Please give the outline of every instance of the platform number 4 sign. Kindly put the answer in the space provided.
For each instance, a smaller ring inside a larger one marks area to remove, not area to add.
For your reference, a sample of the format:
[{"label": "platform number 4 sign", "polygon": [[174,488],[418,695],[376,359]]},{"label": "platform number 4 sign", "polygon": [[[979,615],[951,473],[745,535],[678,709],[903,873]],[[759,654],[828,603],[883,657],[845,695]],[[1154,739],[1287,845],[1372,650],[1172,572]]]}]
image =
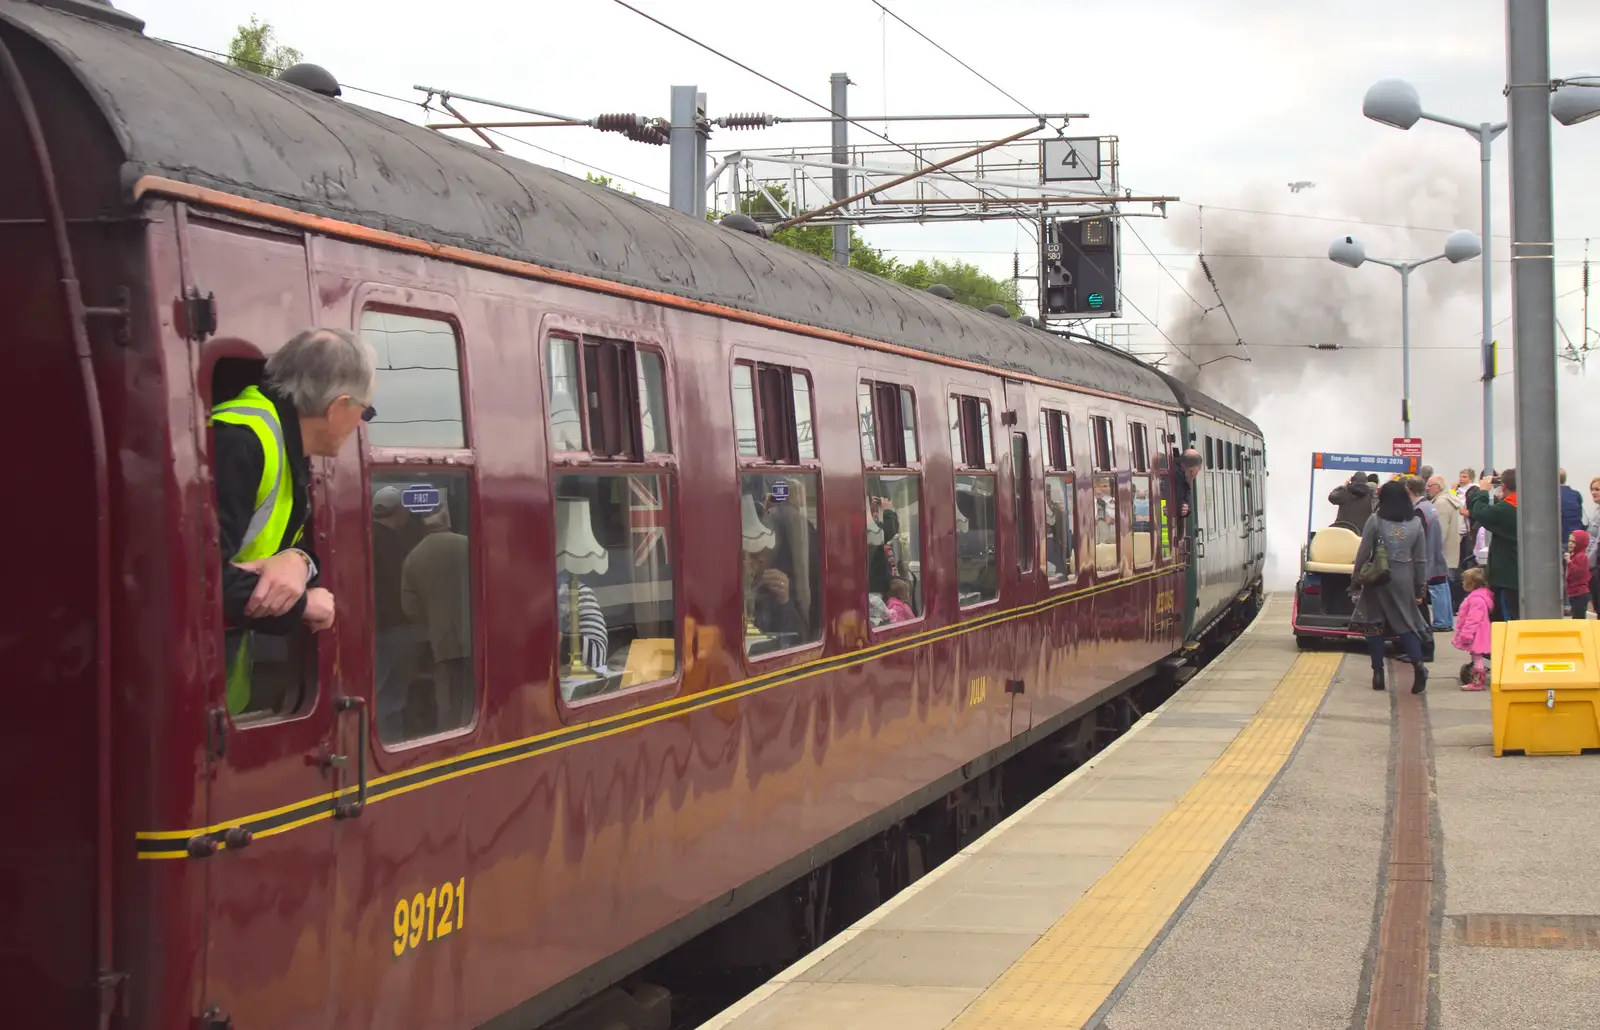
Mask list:
[{"label": "platform number 4 sign", "polygon": [[1100,140],[1096,137],[1047,139],[1042,141],[1041,178],[1042,182],[1067,181],[1092,181],[1100,179]]}]

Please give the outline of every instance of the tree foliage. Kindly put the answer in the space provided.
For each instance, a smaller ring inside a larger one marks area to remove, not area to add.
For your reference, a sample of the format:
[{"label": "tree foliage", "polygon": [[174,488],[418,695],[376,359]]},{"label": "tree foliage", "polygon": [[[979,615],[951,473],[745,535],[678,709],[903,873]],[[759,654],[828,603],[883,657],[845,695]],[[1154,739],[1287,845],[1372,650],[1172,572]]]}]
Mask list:
[{"label": "tree foliage", "polygon": [[611,188],[623,192],[627,192],[631,195],[637,197],[638,193],[631,191],[624,191],[610,176],[604,175],[597,175],[586,171],[584,174],[586,181],[596,185]]},{"label": "tree foliage", "polygon": [[[1021,314],[1016,281],[996,279],[973,264],[959,260],[921,259],[908,264],[867,244],[855,227],[851,225],[849,239],[850,267],[922,290],[937,282],[950,288],[959,302],[979,309],[997,303],[1004,305],[1013,316]],[[833,226],[804,224],[776,231],[772,237],[773,242],[831,260],[833,252]],[[772,222],[783,213],[772,203],[787,204],[786,188],[781,184],[766,184],[765,191],[757,189],[746,192],[740,197],[739,210],[761,221]],[[585,177],[589,182],[615,189],[619,188],[609,177],[585,172]]]},{"label": "tree foliage", "polygon": [[300,51],[276,41],[275,30],[270,22],[262,22],[253,14],[248,24],[239,26],[228,47],[228,64],[257,74],[273,74],[300,62],[303,56]]}]

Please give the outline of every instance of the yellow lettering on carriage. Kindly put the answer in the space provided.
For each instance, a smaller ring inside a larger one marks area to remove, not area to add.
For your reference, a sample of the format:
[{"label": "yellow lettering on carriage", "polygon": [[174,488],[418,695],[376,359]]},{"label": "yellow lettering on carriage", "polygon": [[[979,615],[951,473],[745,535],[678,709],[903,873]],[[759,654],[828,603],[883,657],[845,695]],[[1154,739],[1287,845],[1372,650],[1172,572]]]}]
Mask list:
[{"label": "yellow lettering on carriage", "polygon": [[393,916],[393,955],[398,958],[422,945],[439,939],[464,929],[465,903],[465,877],[453,883],[447,882],[430,888],[426,894],[419,891],[409,899],[402,897],[396,901]]}]

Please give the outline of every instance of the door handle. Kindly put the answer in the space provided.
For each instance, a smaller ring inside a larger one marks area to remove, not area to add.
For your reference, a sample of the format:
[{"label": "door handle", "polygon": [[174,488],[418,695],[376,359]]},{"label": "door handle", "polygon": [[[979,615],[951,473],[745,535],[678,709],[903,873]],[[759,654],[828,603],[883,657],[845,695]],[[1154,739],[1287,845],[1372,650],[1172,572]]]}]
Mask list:
[{"label": "door handle", "polygon": [[[357,713],[358,741],[356,760],[357,772],[357,791],[354,801],[342,798],[335,803],[333,814],[336,819],[357,818],[363,813],[367,798],[367,753],[369,749],[368,722],[365,716],[365,698],[340,694],[334,700],[335,711],[340,715],[353,710]],[[342,766],[344,756],[329,756],[339,760],[334,763]]]}]

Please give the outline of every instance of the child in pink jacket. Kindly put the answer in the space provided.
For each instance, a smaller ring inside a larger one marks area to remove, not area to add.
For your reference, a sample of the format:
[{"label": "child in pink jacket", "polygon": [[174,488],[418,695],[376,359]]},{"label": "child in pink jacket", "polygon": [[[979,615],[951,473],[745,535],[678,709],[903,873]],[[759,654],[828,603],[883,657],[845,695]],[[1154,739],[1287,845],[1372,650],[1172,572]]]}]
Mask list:
[{"label": "child in pink jacket", "polygon": [[1481,568],[1470,568],[1462,573],[1462,582],[1467,594],[1456,615],[1453,643],[1457,649],[1470,652],[1472,657],[1472,671],[1470,681],[1462,686],[1462,690],[1481,691],[1487,688],[1489,675],[1488,660],[1491,648],[1491,613],[1493,602],[1492,592],[1487,588],[1485,574]]}]

